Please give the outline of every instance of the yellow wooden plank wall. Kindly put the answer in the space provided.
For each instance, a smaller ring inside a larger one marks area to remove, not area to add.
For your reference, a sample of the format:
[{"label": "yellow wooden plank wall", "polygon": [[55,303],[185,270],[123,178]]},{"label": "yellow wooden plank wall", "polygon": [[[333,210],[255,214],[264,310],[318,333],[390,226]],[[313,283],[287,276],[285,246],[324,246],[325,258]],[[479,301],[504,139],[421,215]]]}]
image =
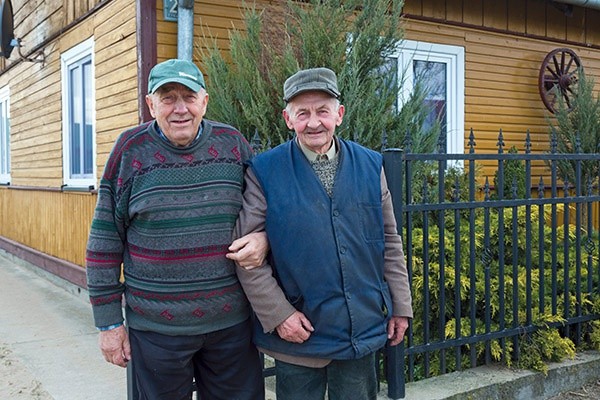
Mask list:
[{"label": "yellow wooden plank wall", "polygon": [[47,61],[43,64],[21,63],[0,77],[0,87],[10,82],[11,98],[11,143],[12,181],[13,185],[52,187],[62,186],[62,120],[60,54],[93,35],[95,48],[96,98],[97,166],[100,175],[107,156],[117,135],[126,128],[137,124],[137,71],[135,3],[127,0],[114,0],[93,16],[63,35],[44,49]]},{"label": "yellow wooden plank wall", "polygon": [[[253,6],[258,10],[268,7],[280,7],[285,4],[285,0],[257,0],[253,2],[244,2],[237,0],[224,0],[217,2],[202,0],[196,0],[194,10],[194,44],[195,48],[194,59],[201,66],[198,49],[212,48],[214,39],[226,58],[229,56],[229,34],[232,29],[244,30],[243,16],[246,9]],[[177,56],[177,23],[164,20],[163,1],[157,0],[157,56],[159,62]]]},{"label": "yellow wooden plank wall", "polygon": [[[97,12],[44,48],[46,59],[45,65],[21,62],[0,77],[0,88],[9,84],[11,97],[11,187],[46,187],[56,189],[62,185],[62,130],[61,77],[60,54],[93,35],[95,53],[96,119],[98,176],[102,173],[107,156],[117,135],[125,129],[138,124],[137,99],[136,7],[132,0],[113,0]],[[2,188],[0,192],[0,235],[51,255],[80,265],[84,265],[85,247],[96,199],[95,195],[53,191],[43,191]],[[78,18],[98,2],[81,0],[65,2],[74,7],[71,11],[56,9],[65,18]],[[58,24],[53,32],[63,26]]]},{"label": "yellow wooden plank wall", "polygon": [[407,15],[438,19],[437,20],[489,28],[523,34],[540,36],[558,40],[567,40],[575,42],[596,44],[600,43],[600,30],[597,23],[600,19],[600,11],[577,6],[573,7],[573,16],[568,16],[551,2],[536,0],[405,0],[404,11]]},{"label": "yellow wooden plank wall", "polygon": [[[477,153],[492,153],[497,151],[498,134],[502,128],[506,150],[513,146],[523,153],[526,131],[530,131],[533,153],[545,152],[549,149],[548,120],[549,113],[543,104],[539,93],[538,80],[541,63],[548,52],[563,45],[546,41],[420,21],[406,21],[406,39],[459,46],[465,48],[465,150],[471,127],[475,133]],[[587,74],[594,77],[600,91],[600,51],[584,47],[570,46],[579,56]],[[544,167],[537,165],[535,173],[543,174]],[[490,166],[489,173],[493,174],[494,166]]]},{"label": "yellow wooden plank wall", "polygon": [[[407,39],[465,47],[465,129],[475,129],[478,152],[495,152],[498,130],[502,128],[507,149],[513,145],[522,150],[526,129],[531,130],[533,152],[546,151],[548,143],[546,113],[538,93],[537,82],[540,65],[545,55],[553,49],[565,45],[542,38],[600,44],[600,24],[588,22],[600,20],[600,12],[576,7],[573,18],[567,18],[540,0],[406,0],[405,12],[421,18],[405,20]],[[89,37],[95,37],[95,61],[97,156],[98,175],[101,171],[118,133],[138,123],[137,97],[136,2],[131,0],[112,0],[92,16],[45,47],[46,64],[19,63],[0,77],[0,87],[11,85],[11,135],[12,185],[59,188],[62,183],[62,155],[60,54]],[[55,191],[16,190],[2,187],[0,191],[0,235],[60,258],[83,266],[84,251],[96,196]],[[15,18],[31,46],[46,38],[59,27],[76,20],[101,0],[66,0],[49,2],[44,0],[14,0]],[[227,56],[229,29],[242,28],[243,7],[253,4],[235,0],[210,1],[196,0],[195,5],[195,41],[198,46],[213,46],[203,37],[213,37]],[[176,23],[163,21],[162,0],[157,0],[157,52],[159,61],[176,56]],[[587,72],[600,82],[600,50],[570,44],[580,57]],[[256,0],[256,8],[281,6],[285,0]],[[492,178],[495,167],[490,164],[485,172]],[[484,24],[499,31],[475,29]],[[535,174],[543,174],[544,166],[536,165]],[[432,19],[447,20],[452,24],[432,22]],[[48,12],[47,18],[40,18],[41,12]],[[499,33],[508,29],[516,34]]]},{"label": "yellow wooden plank wall", "polygon": [[137,125],[139,121],[137,105],[138,91],[137,70],[136,25],[136,3],[129,0],[115,0],[95,14],[93,19],[96,57],[95,61],[96,85],[96,109],[97,159],[98,177],[102,173],[106,160],[116,138],[123,130]]},{"label": "yellow wooden plank wall", "polygon": [[[497,153],[498,132],[502,128],[506,151],[513,145],[523,153],[526,130],[530,131],[532,143],[532,152],[545,152],[549,149],[548,120],[549,113],[541,101],[538,85],[538,78],[541,65],[546,54],[555,48],[566,47],[573,49],[580,58],[587,74],[595,79],[598,90],[600,90],[600,50],[583,45],[566,44],[560,41],[575,40],[600,45],[598,24],[584,23],[592,18],[600,18],[600,11],[575,7],[573,18],[568,18],[555,8],[536,1],[509,0],[505,2],[489,0],[444,0],[407,0],[404,11],[415,18],[405,20],[405,35],[406,39],[459,46],[465,48],[465,151],[470,129],[474,129],[477,153]],[[537,176],[547,176],[547,168],[541,163],[533,163],[533,173]],[[497,165],[484,163],[482,174],[492,179]],[[434,22],[432,18],[444,18],[454,23]],[[495,30],[476,29],[475,25],[484,25]],[[459,14],[456,9],[464,11]],[[509,30],[515,33],[504,33]]]},{"label": "yellow wooden plank wall", "polygon": [[33,248],[44,253],[60,258],[81,266],[85,265],[85,246],[95,205],[95,197],[87,193],[68,193],[44,191],[12,190],[2,187],[0,193],[0,235]]}]

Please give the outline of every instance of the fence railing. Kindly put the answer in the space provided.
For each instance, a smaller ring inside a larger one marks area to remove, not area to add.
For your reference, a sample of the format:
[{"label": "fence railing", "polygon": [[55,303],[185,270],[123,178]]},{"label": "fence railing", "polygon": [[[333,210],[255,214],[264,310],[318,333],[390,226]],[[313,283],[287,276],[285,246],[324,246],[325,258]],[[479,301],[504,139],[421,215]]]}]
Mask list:
[{"label": "fence railing", "polygon": [[[500,131],[497,154],[476,154],[474,137],[472,131],[467,154],[419,154],[393,149],[383,150],[387,181],[391,192],[399,232],[402,236],[413,297],[414,316],[402,344],[384,349],[378,354],[382,359],[390,399],[405,398],[405,383],[497,361],[517,361],[522,357],[519,344],[523,337],[545,328],[560,329],[561,336],[570,338],[576,346],[589,339],[587,322],[600,319],[591,306],[600,284],[600,237],[597,233],[600,213],[600,154],[558,154],[552,144],[550,153],[532,154],[529,134],[525,139],[525,151],[521,154],[505,151]],[[131,367],[128,372],[128,399],[138,398]],[[495,165],[495,178],[479,176],[480,164]],[[259,138],[251,141],[258,152],[261,148]],[[264,377],[274,374],[271,367],[264,370]],[[558,178],[570,170],[572,179]]]},{"label": "fence railing", "polygon": [[[388,396],[392,398],[404,398],[404,383],[497,361],[519,361],[520,341],[543,328],[559,329],[561,337],[569,337],[576,346],[589,339],[587,322],[600,319],[591,307],[600,281],[599,238],[597,230],[600,201],[600,154],[557,154],[552,145],[550,153],[532,154],[528,135],[524,154],[505,153],[500,132],[497,154],[475,154],[473,133],[467,154],[415,154],[398,150],[384,150],[385,169],[394,204],[398,228],[403,238],[413,297],[413,317],[404,342],[395,348],[387,349]],[[478,176],[478,164],[496,165],[493,184],[487,177]],[[462,165],[455,174],[449,173],[447,165]],[[559,179],[566,171],[571,174],[570,179]]]}]

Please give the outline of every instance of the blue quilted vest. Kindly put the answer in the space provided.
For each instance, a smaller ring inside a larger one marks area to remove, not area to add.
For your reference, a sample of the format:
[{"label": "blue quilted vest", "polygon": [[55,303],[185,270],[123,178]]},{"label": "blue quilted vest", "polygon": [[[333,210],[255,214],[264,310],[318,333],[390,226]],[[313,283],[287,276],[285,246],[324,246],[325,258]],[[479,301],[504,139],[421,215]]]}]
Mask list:
[{"label": "blue quilted vest", "polygon": [[383,347],[387,339],[386,329],[391,307],[391,297],[383,275],[384,263],[384,233],[381,200],[380,176],[382,165],[382,155],[349,141],[339,140],[339,164],[334,183],[333,196],[329,197],[305,156],[294,141],[290,141],[254,158],[250,163],[263,189],[267,202],[266,228],[271,248],[273,268],[279,283],[291,304],[306,315],[315,328],[309,340],[302,344],[290,343],[279,338],[276,332],[265,334],[259,321],[255,320],[255,342],[260,347],[291,355],[335,359],[358,359]]}]

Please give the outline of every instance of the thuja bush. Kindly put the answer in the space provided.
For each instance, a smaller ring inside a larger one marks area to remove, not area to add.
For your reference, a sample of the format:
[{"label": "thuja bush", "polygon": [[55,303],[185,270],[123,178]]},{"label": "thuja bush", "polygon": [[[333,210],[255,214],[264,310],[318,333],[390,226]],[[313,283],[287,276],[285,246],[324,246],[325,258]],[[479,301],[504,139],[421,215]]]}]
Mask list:
[{"label": "thuja bush", "polygon": [[336,132],[341,137],[354,140],[370,148],[380,150],[385,135],[388,147],[400,147],[406,136],[410,134],[414,152],[429,152],[434,150],[439,132],[439,123],[426,127],[424,123],[430,110],[425,104],[426,88],[420,83],[401,107],[397,107],[398,95],[404,80],[398,72],[393,55],[404,36],[400,25],[403,0],[313,0],[305,2],[288,1],[279,7],[267,7],[261,11],[250,9],[244,16],[245,30],[233,30],[230,34],[230,56],[227,60],[216,43],[207,50],[199,50],[198,56],[210,81],[209,91],[211,98],[206,117],[229,122],[251,139],[257,134],[264,148],[272,147],[289,139],[291,135],[280,113],[285,105],[282,99],[282,89],[285,79],[299,69],[315,67],[328,67],[337,72],[339,86],[346,111],[343,123]]},{"label": "thuja bush", "polygon": [[[478,364],[484,363],[486,355],[486,345],[492,360],[507,364],[546,372],[546,363],[574,356],[577,332],[572,328],[567,336],[562,328],[564,314],[574,316],[579,306],[588,314],[600,310],[599,296],[587,294],[583,283],[582,297],[577,299],[575,282],[577,278],[585,284],[588,278],[588,262],[597,265],[598,257],[596,252],[589,254],[582,252],[582,267],[578,272],[576,266],[575,226],[560,225],[553,229],[549,224],[544,224],[542,235],[538,234],[538,220],[550,221],[550,205],[544,208],[519,206],[502,209],[477,209],[474,213],[474,236],[470,235],[469,212],[460,212],[457,220],[453,210],[444,212],[443,239],[440,235],[439,215],[421,216],[411,231],[413,306],[415,314],[412,327],[414,334],[412,345],[424,344],[423,332],[429,332],[429,340],[450,339],[493,332],[507,328],[534,325],[538,328],[535,332],[521,334],[516,341],[517,350],[512,339],[500,339],[463,346],[460,350],[460,365],[456,365],[454,351],[445,351],[445,371],[440,371],[440,351],[427,354],[430,364],[429,375],[471,367],[472,345],[476,354]],[[581,341],[581,346],[600,347],[600,323],[592,322],[584,325],[583,331],[588,340]],[[470,245],[472,240],[475,248],[474,275],[471,279]],[[582,231],[583,240],[598,240],[596,234]],[[531,221],[531,239],[528,245],[526,226]],[[459,181],[454,175],[445,186],[451,187]],[[558,205],[556,211],[558,215],[569,211]],[[555,261],[550,250],[555,245],[558,256]],[[425,236],[423,223],[426,219],[430,226]],[[419,355],[414,365],[421,365],[424,355]],[[593,287],[598,287],[598,278],[592,274]],[[569,298],[568,313],[565,309],[564,298]],[[440,284],[442,260],[444,281]],[[529,313],[526,306],[528,301],[532,304]],[[466,196],[453,193],[455,199]],[[427,285],[428,297],[423,296]],[[501,252],[500,241],[505,244]],[[456,320],[457,309],[461,317]],[[447,195],[446,201],[453,201]],[[427,306],[428,316],[424,314]]]},{"label": "thuja bush", "polygon": [[[583,68],[579,72],[579,79],[569,91],[571,95],[571,100],[568,104],[562,95],[556,96],[557,100],[556,113],[547,119],[550,129],[550,143],[555,146],[556,152],[569,154],[580,153],[600,153],[600,93],[594,94],[595,83],[593,78],[585,75]],[[583,183],[595,180],[600,172],[600,164],[595,160],[583,160],[581,168],[581,178]],[[569,160],[557,160],[559,178],[575,183],[576,175],[576,162]]]}]

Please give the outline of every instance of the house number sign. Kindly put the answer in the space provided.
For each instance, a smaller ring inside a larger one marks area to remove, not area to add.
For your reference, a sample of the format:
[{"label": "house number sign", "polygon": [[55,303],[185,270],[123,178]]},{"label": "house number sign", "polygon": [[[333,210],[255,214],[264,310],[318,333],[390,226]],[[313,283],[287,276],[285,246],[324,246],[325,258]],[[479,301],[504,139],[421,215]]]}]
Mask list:
[{"label": "house number sign", "polygon": [[165,21],[177,21],[177,12],[178,0],[163,0],[163,4],[164,16]]}]

